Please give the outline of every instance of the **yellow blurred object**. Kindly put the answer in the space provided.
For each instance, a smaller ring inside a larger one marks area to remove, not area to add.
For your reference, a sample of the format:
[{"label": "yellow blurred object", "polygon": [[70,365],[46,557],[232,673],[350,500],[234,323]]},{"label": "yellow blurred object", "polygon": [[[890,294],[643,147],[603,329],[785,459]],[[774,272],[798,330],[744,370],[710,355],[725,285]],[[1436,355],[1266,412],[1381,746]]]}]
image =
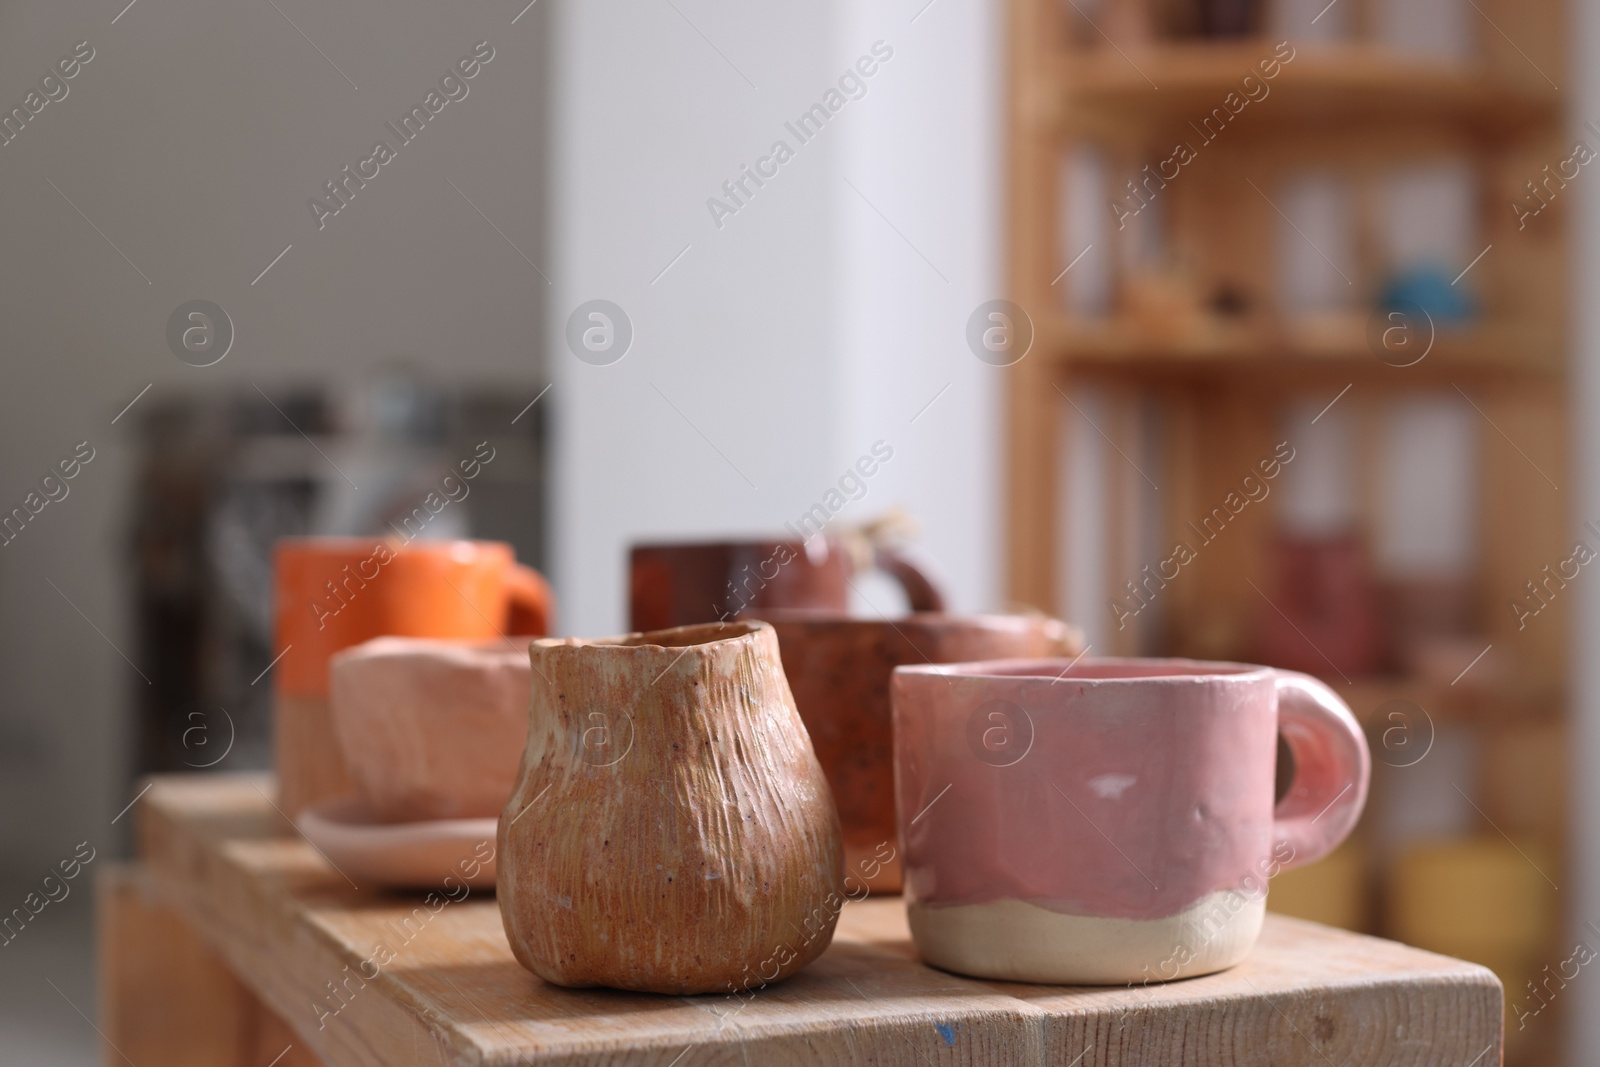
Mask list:
[{"label": "yellow blurred object", "polygon": [[1538,832],[1549,835],[1562,834],[1566,821],[1568,763],[1566,726],[1561,722],[1529,723],[1518,722],[1499,726],[1487,732],[1483,749],[1481,786],[1486,814],[1507,833]]},{"label": "yellow blurred object", "polygon": [[1353,838],[1322,860],[1304,867],[1283,871],[1272,880],[1267,901],[1268,911],[1350,930],[1361,931],[1367,929],[1368,897],[1366,878],[1368,851],[1363,842]]},{"label": "yellow blurred object", "polygon": [[1546,850],[1531,840],[1515,845],[1501,838],[1480,838],[1411,844],[1397,857],[1389,876],[1388,915],[1390,932],[1406,943],[1485,964],[1506,980],[1515,960],[1537,955],[1549,945],[1558,918],[1551,884],[1546,877],[1554,863]]},{"label": "yellow blurred object", "polygon": [[1546,877],[1555,870],[1551,851],[1528,839],[1514,845],[1500,837],[1418,843],[1403,850],[1390,869],[1388,881],[1388,933],[1403,942],[1487,966],[1501,980],[1507,1003],[1506,1063],[1546,1062],[1538,1052],[1541,1042],[1548,1043],[1560,1027],[1544,1010],[1548,994],[1532,994],[1527,983],[1543,980],[1543,968],[1561,961],[1554,938],[1559,918],[1553,887]]}]

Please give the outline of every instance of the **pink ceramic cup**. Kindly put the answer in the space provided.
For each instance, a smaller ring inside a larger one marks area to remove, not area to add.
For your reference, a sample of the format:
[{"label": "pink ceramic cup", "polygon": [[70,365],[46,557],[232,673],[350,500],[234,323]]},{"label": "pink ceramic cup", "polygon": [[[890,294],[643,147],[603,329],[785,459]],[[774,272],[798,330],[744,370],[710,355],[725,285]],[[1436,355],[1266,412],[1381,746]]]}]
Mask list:
[{"label": "pink ceramic cup", "polygon": [[[1166,980],[1213,972],[1238,963],[1254,944],[1263,920],[1267,879],[1282,869],[1320,859],[1347,837],[1363,807],[1371,768],[1366,742],[1347,705],[1329,687],[1306,675],[1254,666],[1175,660],[1013,660],[899,667],[892,681],[897,806],[911,931],[922,956],[937,967],[981,977],[1026,982],[1101,984]],[[1275,803],[1275,774],[1280,735],[1294,758],[1286,790]]]}]

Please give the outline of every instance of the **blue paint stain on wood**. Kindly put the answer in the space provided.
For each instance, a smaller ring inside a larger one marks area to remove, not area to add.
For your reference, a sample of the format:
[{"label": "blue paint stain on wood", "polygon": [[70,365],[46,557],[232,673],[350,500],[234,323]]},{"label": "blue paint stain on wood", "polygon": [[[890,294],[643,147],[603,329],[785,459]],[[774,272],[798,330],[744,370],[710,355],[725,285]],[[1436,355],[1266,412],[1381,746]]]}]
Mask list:
[{"label": "blue paint stain on wood", "polygon": [[947,1046],[953,1046],[956,1032],[960,1028],[960,1024],[935,1024],[935,1028],[940,1035],[944,1040]]}]

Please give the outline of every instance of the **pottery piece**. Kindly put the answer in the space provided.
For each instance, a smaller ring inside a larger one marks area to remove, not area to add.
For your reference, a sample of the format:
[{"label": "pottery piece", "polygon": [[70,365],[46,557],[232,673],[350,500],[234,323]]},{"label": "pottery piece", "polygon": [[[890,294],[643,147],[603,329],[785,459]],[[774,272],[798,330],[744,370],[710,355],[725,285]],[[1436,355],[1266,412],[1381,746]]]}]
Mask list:
[{"label": "pottery piece", "polygon": [[1272,546],[1269,586],[1270,602],[1259,605],[1260,657],[1275,666],[1309,672],[1337,671],[1352,676],[1375,673],[1382,664],[1381,622],[1379,615],[1379,591],[1364,540],[1356,534],[1316,535],[1280,535]]},{"label": "pottery piece", "polygon": [[506,934],[518,962],[545,981],[566,986],[602,986],[672,994],[743,993],[792,974],[825,950],[844,900],[838,815],[782,670],[775,632],[765,623],[740,621],[607,638],[534,641],[529,650],[534,673],[527,744],[516,788],[500,820],[498,898]]},{"label": "pottery piece", "polygon": [[497,829],[496,818],[448,819],[396,824],[384,820],[359,797],[349,796],[319,803],[302,811],[296,822],[297,829],[345,877],[359,889],[386,888],[408,889],[443,888],[447,893],[463,886],[473,889],[493,889],[496,875],[494,843]]},{"label": "pottery piece", "polygon": [[[737,618],[747,613],[780,608],[803,608],[844,612],[849,606],[850,579],[857,569],[844,543],[834,536],[814,536],[809,540],[762,540],[636,545],[630,555],[630,624],[636,632]],[[905,551],[881,545],[870,548],[871,564],[899,582],[913,611],[943,611],[944,597],[936,582]]]},{"label": "pottery piece", "polygon": [[329,659],[340,650],[382,635],[490,640],[506,634],[541,635],[548,632],[554,608],[550,589],[538,572],[516,563],[510,545],[483,541],[411,541],[318,537],[280,540],[275,551],[274,644],[280,657],[274,666],[274,767],[278,778],[279,806],[292,818],[312,802],[348,794],[355,788],[340,753],[329,710]]},{"label": "pottery piece", "polygon": [[526,735],[531,674],[525,640],[482,643],[384,636],[340,652],[330,661],[331,713],[342,756],[359,793],[378,817],[389,822],[497,817],[512,791]]},{"label": "pottery piece", "polygon": [[847,870],[859,879],[864,865],[876,860],[877,876],[865,882],[873,893],[897,893],[902,888],[899,857],[884,863],[883,856],[895,854],[894,756],[889,688],[895,666],[1008,658],[1073,657],[1082,650],[1081,633],[1057,620],[1041,616],[914,614],[894,619],[864,619],[833,612],[756,611],[776,629],[785,672],[840,814]]},{"label": "pottery piece", "polygon": [[[1267,880],[1277,871],[1321,859],[1346,837],[1362,811],[1371,768],[1364,736],[1343,700],[1311,676],[1246,665],[1178,660],[1020,660],[898,668],[892,682],[898,803],[909,920],[917,947],[930,964],[977,977],[1014,981],[1090,984],[1160,981],[1209,973],[1236,964],[1253,946],[1263,920]],[[1282,799],[1274,803],[1276,759],[1281,736],[1294,761]]]},{"label": "pottery piece", "polygon": [[1199,28],[1207,38],[1243,38],[1259,32],[1262,19],[1262,5],[1259,0],[1198,0]]}]

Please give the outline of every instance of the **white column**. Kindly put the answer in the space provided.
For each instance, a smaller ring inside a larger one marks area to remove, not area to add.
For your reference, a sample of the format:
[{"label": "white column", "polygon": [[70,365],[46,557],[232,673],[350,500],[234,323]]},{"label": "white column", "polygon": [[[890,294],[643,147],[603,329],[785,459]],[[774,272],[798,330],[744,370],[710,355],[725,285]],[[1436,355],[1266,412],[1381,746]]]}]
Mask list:
[{"label": "white column", "polygon": [[[626,621],[626,552],[630,541],[773,530],[825,481],[830,468],[838,326],[831,271],[838,261],[833,199],[836,145],[825,135],[802,146],[783,124],[821,90],[829,60],[829,8],[757,9],[722,1],[645,5],[603,0],[561,5],[557,22],[553,162],[554,288],[547,330],[555,407],[553,545],[563,632],[592,635],[622,630]],[[566,342],[566,323],[574,309],[592,299],[610,300],[625,310],[635,336],[621,360],[601,367],[580,361]],[[772,177],[735,200],[720,188],[757,164],[783,138],[795,155]],[[738,209],[715,220],[706,202],[713,197]]]},{"label": "white column", "polygon": [[1000,4],[918,0],[913,3],[875,1],[851,5],[839,37],[841,70],[877,45],[894,53],[873,79],[848,134],[840,177],[844,262],[839,274],[844,330],[842,461],[848,462],[879,438],[896,449],[857,508],[862,515],[901,505],[920,521],[920,547],[933,559],[958,609],[997,608],[1002,588],[1003,462],[1001,411],[1005,370],[979,361],[966,344],[967,320],[978,305],[1002,295],[1003,121],[1000,69],[1003,12]]},{"label": "white column", "polygon": [[[899,503],[923,517],[927,544],[950,574],[960,606],[985,606],[997,587],[998,474],[993,372],[964,349],[963,332],[970,307],[995,294],[994,92],[989,7],[940,0],[913,23],[914,7],[832,5],[766,9],[704,0],[644,8],[609,1],[561,6],[556,31],[553,291],[548,328],[555,412],[554,570],[565,633],[612,633],[626,625],[626,547],[639,539],[775,533],[834,489],[846,468],[882,438],[896,454],[835,520],[854,521]],[[635,333],[628,354],[607,366],[581,361],[569,348],[565,331],[571,311],[596,298],[622,307]],[[845,74],[881,40],[894,55],[875,59],[860,91]],[[797,124],[817,104],[836,106],[819,130]],[[951,387],[913,426],[910,419],[948,382]],[[782,163],[772,157],[780,140],[789,151]],[[743,168],[766,172],[759,186]]]}]

